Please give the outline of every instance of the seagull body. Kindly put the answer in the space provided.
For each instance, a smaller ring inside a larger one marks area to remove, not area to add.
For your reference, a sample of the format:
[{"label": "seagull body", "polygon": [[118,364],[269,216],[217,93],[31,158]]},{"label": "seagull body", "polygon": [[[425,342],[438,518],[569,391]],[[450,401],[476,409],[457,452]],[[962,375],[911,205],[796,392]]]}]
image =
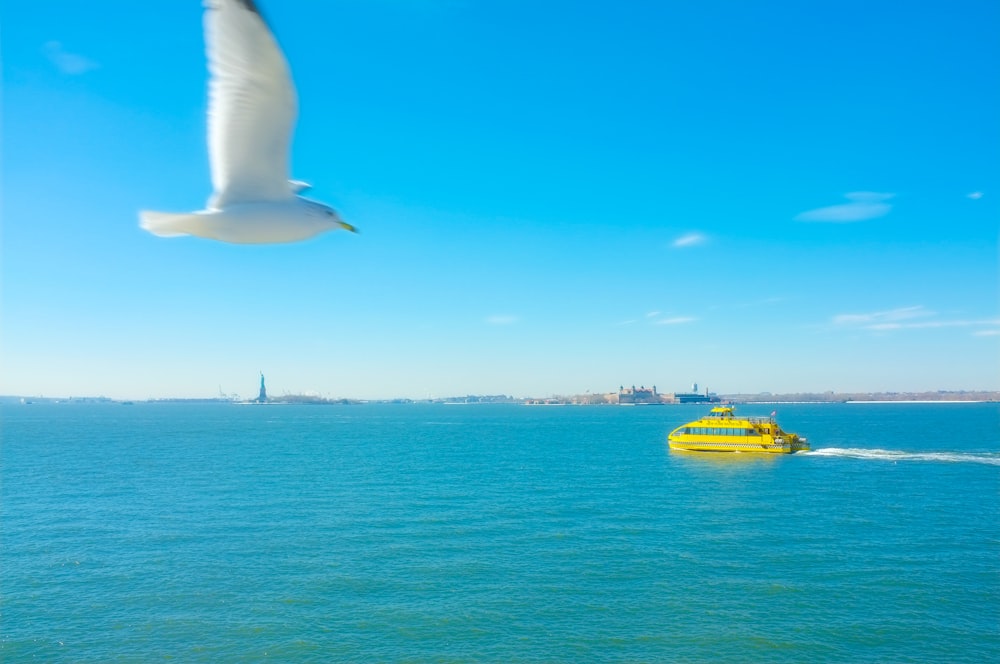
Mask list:
[{"label": "seagull body", "polygon": [[206,0],[204,20],[209,73],[208,147],[214,193],[203,211],[179,214],[145,211],[140,213],[141,227],[158,236],[189,235],[240,244],[263,244],[301,241],[336,228],[356,231],[330,207],[298,195],[309,185],[288,180],[288,161],[291,136],[297,113],[296,93],[284,55],[253,0]]}]

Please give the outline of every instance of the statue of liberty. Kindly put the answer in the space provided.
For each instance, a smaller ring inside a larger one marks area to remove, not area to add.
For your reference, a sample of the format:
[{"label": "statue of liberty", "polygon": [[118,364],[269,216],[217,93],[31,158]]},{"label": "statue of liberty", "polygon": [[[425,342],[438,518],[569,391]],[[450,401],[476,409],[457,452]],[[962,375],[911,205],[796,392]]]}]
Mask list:
[{"label": "statue of liberty", "polygon": [[264,375],[261,371],[260,376],[260,388],[258,398],[255,400],[259,403],[265,403],[267,400],[267,396],[265,386],[265,380]]}]

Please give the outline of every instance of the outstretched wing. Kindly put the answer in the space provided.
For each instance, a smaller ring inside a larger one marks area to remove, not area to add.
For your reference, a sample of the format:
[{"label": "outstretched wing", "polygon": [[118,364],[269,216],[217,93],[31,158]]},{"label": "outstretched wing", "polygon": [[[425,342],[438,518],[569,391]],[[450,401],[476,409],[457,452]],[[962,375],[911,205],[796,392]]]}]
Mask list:
[{"label": "outstretched wing", "polygon": [[209,72],[208,146],[214,193],[209,203],[210,209],[236,202],[279,200],[294,196],[288,180],[288,164],[291,136],[297,113],[296,93],[285,57],[253,0],[206,0],[205,33]]}]

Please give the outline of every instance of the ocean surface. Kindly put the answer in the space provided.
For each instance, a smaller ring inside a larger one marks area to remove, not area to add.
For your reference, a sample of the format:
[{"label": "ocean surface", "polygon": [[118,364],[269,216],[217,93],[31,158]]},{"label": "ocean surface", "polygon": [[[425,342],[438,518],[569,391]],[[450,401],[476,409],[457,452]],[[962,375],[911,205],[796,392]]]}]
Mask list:
[{"label": "ocean surface", "polygon": [[847,404],[739,406],[739,414],[767,415],[775,407],[782,427],[808,437],[815,451],[788,456],[720,455],[671,452],[665,442],[668,431],[706,412],[705,406],[619,407],[537,407],[506,405],[239,406],[136,403],[7,405],[1,408],[0,659],[6,662],[288,661],[293,662],[1000,662],[1000,404]]}]

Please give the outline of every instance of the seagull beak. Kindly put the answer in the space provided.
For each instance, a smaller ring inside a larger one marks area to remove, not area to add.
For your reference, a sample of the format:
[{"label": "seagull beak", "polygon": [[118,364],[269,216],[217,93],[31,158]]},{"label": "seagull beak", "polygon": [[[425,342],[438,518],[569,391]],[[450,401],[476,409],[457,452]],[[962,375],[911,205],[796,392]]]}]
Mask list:
[{"label": "seagull beak", "polygon": [[339,227],[343,229],[354,233],[358,233],[358,230],[354,226],[342,221],[338,221],[337,223]]}]

